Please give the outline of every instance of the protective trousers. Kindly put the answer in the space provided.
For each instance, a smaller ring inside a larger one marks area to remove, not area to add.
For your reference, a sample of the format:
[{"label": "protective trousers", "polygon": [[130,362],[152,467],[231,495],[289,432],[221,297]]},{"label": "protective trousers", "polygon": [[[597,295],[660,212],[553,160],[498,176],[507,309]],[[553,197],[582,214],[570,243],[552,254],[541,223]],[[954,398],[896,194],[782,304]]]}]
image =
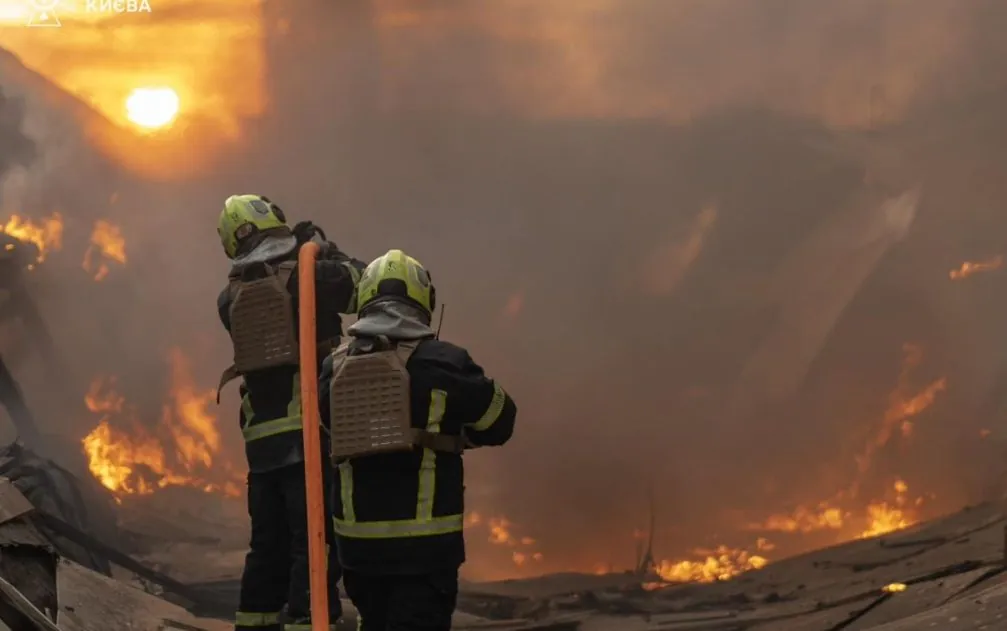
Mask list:
[{"label": "protective trousers", "polygon": [[[302,463],[266,472],[248,474],[248,507],[251,520],[251,539],[241,582],[239,609],[235,622],[235,631],[310,631],[309,561],[304,470]],[[337,587],[340,571],[331,530],[331,519],[326,519],[327,529],[326,538],[329,543],[328,572],[330,626],[334,625],[342,614]],[[282,613],[286,604],[286,617]]]},{"label": "protective trousers", "polygon": [[363,574],[348,570],[344,572],[343,582],[348,596],[358,611],[358,631],[450,631],[458,594],[458,568],[428,574],[379,576]]}]

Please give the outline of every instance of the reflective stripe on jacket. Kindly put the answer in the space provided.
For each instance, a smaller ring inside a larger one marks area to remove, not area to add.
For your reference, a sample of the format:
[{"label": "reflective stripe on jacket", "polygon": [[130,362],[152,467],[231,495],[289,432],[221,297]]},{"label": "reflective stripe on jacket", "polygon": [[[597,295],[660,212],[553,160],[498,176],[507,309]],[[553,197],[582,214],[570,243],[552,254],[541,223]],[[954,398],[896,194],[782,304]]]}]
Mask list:
[{"label": "reflective stripe on jacket", "polygon": [[[464,475],[461,455],[417,447],[411,451],[364,456],[341,463],[337,468],[338,484],[334,485],[335,531],[340,540],[339,548],[342,565],[351,569],[380,572],[423,571],[460,564],[464,560],[463,527],[464,501]],[[440,340],[422,340],[406,365],[409,372],[412,426],[429,432],[464,437],[474,446],[503,445],[512,435],[516,414],[516,404],[498,384],[487,377],[464,349]],[[333,365],[327,360],[320,377],[320,406],[324,425],[329,421],[328,385]]]}]

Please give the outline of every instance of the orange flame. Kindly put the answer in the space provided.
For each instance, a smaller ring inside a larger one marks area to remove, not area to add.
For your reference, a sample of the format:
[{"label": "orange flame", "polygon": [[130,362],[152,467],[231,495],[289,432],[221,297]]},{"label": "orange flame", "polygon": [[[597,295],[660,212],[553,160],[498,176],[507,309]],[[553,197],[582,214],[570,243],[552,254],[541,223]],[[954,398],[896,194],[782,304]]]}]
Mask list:
[{"label": "orange flame", "polygon": [[100,281],[106,277],[109,272],[107,261],[112,261],[122,264],[126,264],[125,240],[119,227],[105,220],[98,220],[95,224],[90,238],[91,243],[85,253],[82,266],[86,272],[93,274],[94,281]]},{"label": "orange flame", "polygon": [[[906,343],[903,348],[905,354],[898,384],[889,397],[888,405],[876,433],[867,440],[862,451],[855,458],[859,475],[857,480],[849,490],[838,493],[830,500],[818,503],[814,508],[799,506],[788,514],[772,515],[763,521],[747,525],[746,530],[767,532],[804,533],[826,530],[838,531],[841,541],[853,536],[863,538],[877,536],[916,524],[918,518],[908,500],[909,487],[903,480],[896,480],[893,486],[894,498],[885,498],[868,503],[866,507],[851,505],[857,494],[857,489],[869,470],[876,452],[889,443],[898,430],[904,438],[912,434],[912,419],[934,404],[938,394],[947,389],[947,378],[938,378],[917,392],[911,391],[908,384],[911,371],[922,362],[923,353],[920,347]],[[863,528],[856,536],[850,529]],[[916,506],[923,504],[923,497],[915,501]]]},{"label": "orange flame", "polygon": [[917,518],[912,513],[912,509],[907,506],[907,500],[909,488],[903,480],[896,480],[893,486],[895,498],[891,504],[886,501],[869,504],[868,511],[870,526],[860,534],[860,538],[868,538],[882,535],[909,527],[917,523]]},{"label": "orange flame", "polygon": [[465,525],[467,529],[473,529],[484,526],[488,532],[488,539],[491,543],[512,548],[511,557],[515,565],[520,567],[532,562],[541,562],[544,558],[542,553],[535,548],[537,542],[534,538],[526,536],[517,536],[513,533],[514,525],[508,518],[501,516],[491,517],[486,521],[479,512],[468,512],[465,517]]},{"label": "orange flame", "polygon": [[912,434],[912,419],[928,408],[935,402],[937,395],[947,389],[947,379],[943,377],[935,380],[911,396],[907,396],[909,376],[912,370],[921,363],[923,356],[922,348],[907,343],[903,348],[905,355],[902,371],[899,378],[899,384],[889,397],[889,405],[882,420],[881,427],[875,437],[867,442],[863,452],[856,458],[861,473],[868,471],[875,452],[889,443],[897,428],[906,438]]},{"label": "orange flame", "polygon": [[697,549],[693,553],[701,559],[695,560],[669,561],[662,560],[655,565],[654,572],[665,582],[712,582],[722,580],[727,580],[747,571],[760,569],[768,565],[768,560],[764,557],[739,549],[733,549],[726,546],[720,546],[712,550]]},{"label": "orange flame", "polygon": [[1003,266],[1004,258],[1001,254],[985,261],[976,262],[968,261],[962,263],[960,267],[949,272],[949,278],[952,280],[959,280],[967,278],[972,275],[977,273],[994,271],[999,269]]},{"label": "orange flame", "polygon": [[[160,423],[150,430],[136,420],[135,411],[128,406],[124,397],[116,391],[115,378],[94,380],[85,400],[88,410],[100,416],[98,426],[82,440],[91,473],[120,499],[123,495],[149,494],[160,488],[172,486],[189,486],[229,496],[240,496],[240,481],[227,461],[215,472],[211,470],[220,448],[220,437],[215,417],[206,410],[215,397],[214,391],[199,392],[192,381],[187,360],[179,350],[173,349],[169,355],[172,377],[171,402],[164,406]],[[125,415],[131,431],[121,430],[114,421]],[[226,479],[214,482],[210,478],[220,479],[222,473]]]},{"label": "orange flame", "polygon": [[[661,561],[655,565],[654,571],[665,583],[696,582],[710,582],[729,579],[747,571],[760,569],[771,563],[766,556],[722,545],[713,550],[697,550],[693,553],[701,558],[695,560]],[[892,501],[882,500],[868,504],[862,518],[867,527],[856,538],[870,538],[894,532],[914,525],[918,520],[908,500],[909,487],[903,480],[896,480],[892,487],[896,496]],[[762,524],[750,525],[747,529],[796,533],[807,533],[819,530],[831,529],[842,531],[853,514],[821,503],[816,511],[800,507],[790,516],[772,516]],[[755,547],[757,553],[771,552],[776,546],[764,538],[759,538]],[[661,583],[644,583],[644,589],[651,590],[663,587]],[[847,540],[849,536],[840,536],[839,541]],[[921,497],[916,504],[923,502]]]},{"label": "orange flame", "polygon": [[828,529],[835,530],[841,529],[844,524],[844,514],[841,509],[831,506],[826,502],[822,502],[814,510],[804,506],[799,506],[789,515],[784,514],[772,515],[763,522],[755,524],[749,524],[745,529],[766,532],[801,533],[805,534]]},{"label": "orange flame", "polygon": [[21,241],[34,244],[39,250],[37,262],[43,262],[48,252],[58,250],[62,247],[63,221],[62,217],[58,212],[37,222],[14,214],[7,220],[2,229],[4,233]]}]

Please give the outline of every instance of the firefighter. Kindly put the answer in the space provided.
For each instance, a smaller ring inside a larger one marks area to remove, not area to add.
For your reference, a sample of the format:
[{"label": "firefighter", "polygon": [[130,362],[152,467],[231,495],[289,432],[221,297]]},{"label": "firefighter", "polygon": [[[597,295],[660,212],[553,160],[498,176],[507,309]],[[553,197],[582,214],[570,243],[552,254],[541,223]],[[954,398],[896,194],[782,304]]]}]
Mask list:
[{"label": "firefighter", "polygon": [[334,529],[346,592],[359,612],[361,631],[448,631],[457,598],[459,569],[465,559],[463,532],[464,496],[463,451],[470,448],[502,445],[511,438],[517,410],[512,398],[476,364],[465,349],[439,339],[430,325],[436,294],[429,275],[420,263],[398,250],[392,250],[368,265],[358,285],[359,320],[348,329],[349,341],[335,350],[323,365],[319,390],[322,423],[329,428],[337,482],[333,484]]},{"label": "firefighter", "polygon": [[[318,340],[322,359],[338,344],[341,333],[341,314],[356,311],[356,285],[365,264],[345,255],[314,226],[304,221],[291,230],[281,209],[264,196],[238,195],[227,198],[217,228],[227,257],[233,261],[227,285],[218,299],[218,313],[233,342],[235,363],[223,373],[218,391],[231,380],[242,377],[239,419],[248,459],[248,503],[252,535],[241,584],[240,601],[234,628],[240,631],[310,631],[307,516],[299,383],[297,328],[298,281],[297,260],[299,246],[310,239],[321,240],[322,252],[315,265]],[[333,550],[329,564],[331,626],[342,615],[336,587],[340,570]]]}]

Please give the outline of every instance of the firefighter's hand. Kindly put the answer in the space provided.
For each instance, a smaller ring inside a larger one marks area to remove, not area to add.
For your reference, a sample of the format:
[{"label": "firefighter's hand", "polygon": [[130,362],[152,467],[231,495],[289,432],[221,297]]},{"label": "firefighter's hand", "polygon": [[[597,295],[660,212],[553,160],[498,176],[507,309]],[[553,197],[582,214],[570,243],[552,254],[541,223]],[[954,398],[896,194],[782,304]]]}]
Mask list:
[{"label": "firefighter's hand", "polygon": [[305,243],[311,240],[318,230],[311,221],[303,221],[298,223],[294,226],[292,231],[299,243]]}]

